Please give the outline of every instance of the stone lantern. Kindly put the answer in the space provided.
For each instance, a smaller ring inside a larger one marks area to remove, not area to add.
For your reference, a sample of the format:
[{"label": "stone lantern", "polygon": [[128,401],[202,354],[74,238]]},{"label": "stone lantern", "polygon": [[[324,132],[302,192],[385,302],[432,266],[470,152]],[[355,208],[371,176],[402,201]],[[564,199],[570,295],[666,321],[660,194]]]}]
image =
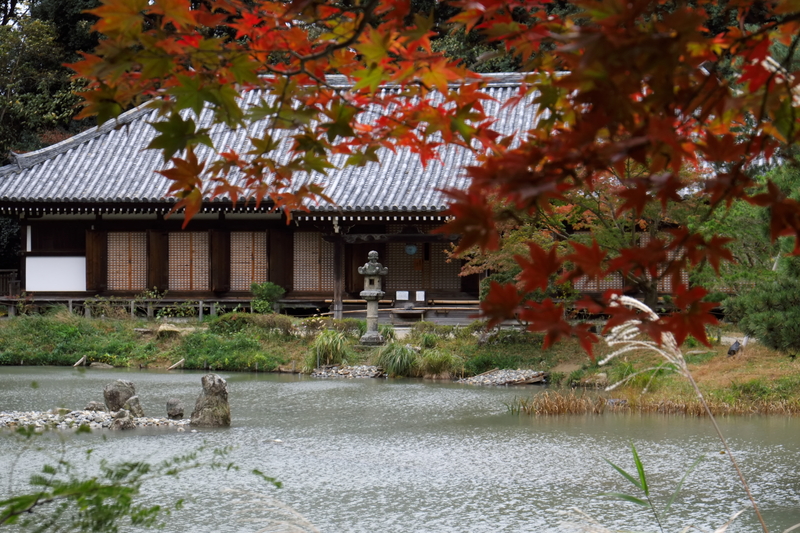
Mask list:
[{"label": "stone lantern", "polygon": [[388,273],[388,268],[382,266],[378,261],[378,251],[370,251],[368,255],[369,260],[365,265],[358,268],[358,273],[364,276],[364,289],[359,295],[367,301],[367,330],[360,340],[361,344],[368,345],[380,345],[384,343],[384,339],[378,331],[378,311],[379,301],[385,294],[382,288],[382,277]]}]

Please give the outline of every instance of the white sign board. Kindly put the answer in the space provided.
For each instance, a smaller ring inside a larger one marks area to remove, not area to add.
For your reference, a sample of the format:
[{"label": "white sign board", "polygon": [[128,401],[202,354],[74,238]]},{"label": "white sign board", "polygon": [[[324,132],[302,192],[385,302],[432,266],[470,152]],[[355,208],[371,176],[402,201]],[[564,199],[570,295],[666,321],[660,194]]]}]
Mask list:
[{"label": "white sign board", "polygon": [[26,257],[25,292],[78,292],[86,291],[86,257],[36,257]]},{"label": "white sign board", "polygon": [[424,302],[425,300],[425,291],[416,291],[416,301],[419,302]]},{"label": "white sign board", "polygon": [[408,301],[409,299],[409,291],[397,291],[396,294],[396,300],[399,301]]}]

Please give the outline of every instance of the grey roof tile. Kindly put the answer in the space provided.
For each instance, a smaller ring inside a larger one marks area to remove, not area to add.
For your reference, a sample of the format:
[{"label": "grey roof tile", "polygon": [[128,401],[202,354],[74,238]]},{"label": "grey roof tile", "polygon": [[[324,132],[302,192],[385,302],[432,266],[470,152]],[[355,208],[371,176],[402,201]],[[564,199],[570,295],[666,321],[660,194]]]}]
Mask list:
[{"label": "grey roof tile", "polygon": [[[116,119],[81,133],[57,144],[31,153],[15,155],[16,163],[0,168],[0,202],[70,202],[83,203],[108,202],[126,204],[137,202],[173,202],[167,195],[169,180],[154,171],[168,168],[159,151],[145,149],[157,132],[147,123],[159,120],[157,111],[143,106],[124,113]],[[451,188],[463,189],[469,184],[462,167],[474,163],[474,155],[456,146],[440,150],[440,159],[423,166],[418,156],[405,149],[379,151],[381,163],[369,163],[365,166],[331,169],[326,177],[317,173],[296,178],[296,184],[315,182],[322,184],[334,203],[308,204],[311,211],[440,211],[446,208],[447,198],[441,190]],[[484,101],[487,114],[497,119],[495,129],[506,134],[515,132],[523,134],[535,124],[538,109],[530,105],[503,108],[502,104],[517,93],[519,76],[513,75],[495,75],[485,91],[498,101]],[[220,152],[231,149],[241,152],[247,151],[247,135],[263,128],[266,122],[255,123],[246,129],[233,130],[212,122],[212,111],[206,109],[196,121],[199,128],[210,127],[210,134]],[[291,140],[284,131],[281,156],[287,160]],[[245,103],[258,103],[261,93],[253,92],[244,96]],[[211,157],[213,151],[201,145],[197,151],[199,157]],[[332,84],[347,87],[342,77],[331,77]],[[347,158],[343,155],[332,158],[339,168]]]}]

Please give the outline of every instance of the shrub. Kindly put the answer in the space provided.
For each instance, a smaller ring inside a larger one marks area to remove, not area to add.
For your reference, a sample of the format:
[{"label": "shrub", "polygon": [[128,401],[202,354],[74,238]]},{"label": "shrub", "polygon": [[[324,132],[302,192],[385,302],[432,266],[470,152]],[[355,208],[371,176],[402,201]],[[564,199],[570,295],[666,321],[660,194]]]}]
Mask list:
[{"label": "shrub", "polygon": [[447,325],[439,325],[432,322],[422,321],[418,321],[412,326],[410,332],[413,339],[418,339],[425,334],[437,336],[443,338],[447,338],[453,335],[455,331],[455,326]]},{"label": "shrub", "polygon": [[287,362],[283,358],[274,354],[264,352],[259,342],[242,332],[236,333],[229,337],[224,337],[205,332],[195,332],[183,338],[183,342],[175,348],[176,355],[185,358],[184,368],[192,369],[255,370],[257,365],[258,370],[268,371],[276,369],[278,365]]},{"label": "shrub", "polygon": [[271,332],[274,331],[279,333],[284,336],[291,336],[294,331],[294,323],[288,316],[276,314],[258,315],[234,312],[225,314],[213,319],[209,323],[209,331],[216,334],[230,336],[238,333],[250,328],[257,328]]},{"label": "shrub", "polygon": [[295,332],[295,325],[292,319],[285,315],[272,313],[274,314],[256,315],[251,315],[253,324],[260,329],[272,332],[277,332],[286,337],[293,336]]},{"label": "shrub", "polygon": [[515,344],[530,344],[539,347],[543,346],[544,335],[539,333],[532,333],[527,331],[514,328],[515,329],[500,329],[494,330],[487,340],[488,344],[504,345]]},{"label": "shrub", "polygon": [[441,375],[445,373],[454,374],[459,374],[462,366],[460,359],[450,352],[442,350],[424,350],[419,360],[419,368],[423,375]]},{"label": "shrub", "polygon": [[468,325],[463,327],[455,327],[453,333],[455,338],[460,339],[472,339],[476,334],[480,334],[486,331],[486,321],[478,320],[472,322]]},{"label": "shrub", "polygon": [[330,321],[329,327],[334,330],[359,339],[366,333],[367,329],[366,320],[351,318],[347,318],[343,319],[335,319]]},{"label": "shrub", "polygon": [[157,310],[156,315],[157,318],[190,318],[198,316],[198,310],[199,302],[195,301],[185,301],[161,307]]},{"label": "shrub", "polygon": [[399,377],[411,375],[417,365],[418,355],[414,349],[407,345],[403,345],[396,343],[389,343],[379,350],[376,364],[384,369],[385,372],[391,377]]},{"label": "shrub", "polygon": [[221,335],[233,335],[242,331],[253,323],[252,317],[248,314],[233,312],[224,314],[212,319],[209,323],[208,328],[210,332]]},{"label": "shrub", "polygon": [[255,283],[251,284],[251,291],[254,295],[254,299],[252,303],[254,312],[265,314],[274,312],[274,304],[284,295],[285,291],[282,287],[271,282]]},{"label": "shrub", "polygon": [[324,330],[331,321],[320,317],[309,317],[301,320],[300,325],[302,333],[306,337],[314,337]]}]

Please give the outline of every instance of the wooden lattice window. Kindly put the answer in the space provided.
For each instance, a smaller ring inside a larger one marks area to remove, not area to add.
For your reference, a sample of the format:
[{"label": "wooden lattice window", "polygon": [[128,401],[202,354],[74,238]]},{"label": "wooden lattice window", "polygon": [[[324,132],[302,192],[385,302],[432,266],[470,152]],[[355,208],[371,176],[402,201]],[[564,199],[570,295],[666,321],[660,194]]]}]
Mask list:
[{"label": "wooden lattice window", "polygon": [[611,289],[623,290],[625,285],[624,279],[622,275],[616,272],[610,274],[602,279],[590,279],[585,276],[580,277],[573,282],[573,288],[578,291],[585,292],[604,292]]},{"label": "wooden lattice window", "polygon": [[267,281],[268,262],[267,257],[267,232],[231,232],[231,291],[249,291],[252,283],[263,283]]},{"label": "wooden lattice window", "polygon": [[147,249],[145,232],[108,232],[107,237],[107,255],[108,259],[107,272],[107,288],[111,291],[141,291],[147,289]]},{"label": "wooden lattice window", "polygon": [[430,270],[430,287],[425,287],[435,290],[452,290],[457,291],[461,289],[460,266],[460,261],[456,260],[449,260],[445,250],[449,249],[449,244],[445,243],[430,243],[430,260],[428,261]]},{"label": "wooden lattice window", "polygon": [[[382,259],[383,264],[389,268],[386,280],[386,288],[391,291],[402,290],[433,290],[456,291],[461,290],[460,267],[459,261],[449,261],[445,251],[449,247],[448,243],[439,242],[429,243],[414,243],[392,242],[386,244],[386,257]],[[386,230],[390,233],[401,233],[405,231],[406,226],[391,223]],[[412,255],[407,254],[407,244],[416,244],[416,252]],[[432,227],[416,227],[419,231],[428,232]]]},{"label": "wooden lattice window", "polygon": [[419,245],[415,254],[411,255],[407,254],[405,243],[389,242],[386,246],[386,259],[381,261],[388,269],[388,274],[385,279],[386,287],[390,291],[405,290],[416,290],[426,288],[424,282],[424,266],[425,262],[423,257],[424,253],[423,246]]},{"label": "wooden lattice window", "polygon": [[293,258],[294,272],[294,282],[293,287],[295,291],[333,291],[334,286],[333,259],[333,244],[322,239],[321,232],[294,232]]},{"label": "wooden lattice window", "polygon": [[169,277],[168,288],[172,291],[209,291],[209,240],[207,232],[175,232],[169,234],[169,242],[168,263]]}]

